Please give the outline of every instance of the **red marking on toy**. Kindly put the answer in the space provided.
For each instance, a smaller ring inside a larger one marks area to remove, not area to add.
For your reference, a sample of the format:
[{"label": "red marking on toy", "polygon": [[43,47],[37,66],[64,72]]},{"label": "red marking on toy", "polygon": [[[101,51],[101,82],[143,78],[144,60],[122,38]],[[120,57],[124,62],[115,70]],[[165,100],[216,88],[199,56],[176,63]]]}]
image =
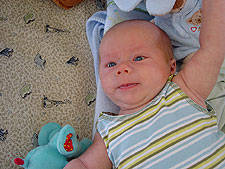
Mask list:
[{"label": "red marking on toy", "polygon": [[73,151],[73,147],[71,137],[73,136],[71,132],[70,134],[67,135],[66,140],[64,144],[64,149],[68,152]]},{"label": "red marking on toy", "polygon": [[194,32],[198,31],[197,30],[197,27],[191,27],[191,31]]},{"label": "red marking on toy", "polygon": [[17,159],[14,159],[14,163],[17,165],[23,165],[24,163],[23,159],[19,158],[15,158]]}]

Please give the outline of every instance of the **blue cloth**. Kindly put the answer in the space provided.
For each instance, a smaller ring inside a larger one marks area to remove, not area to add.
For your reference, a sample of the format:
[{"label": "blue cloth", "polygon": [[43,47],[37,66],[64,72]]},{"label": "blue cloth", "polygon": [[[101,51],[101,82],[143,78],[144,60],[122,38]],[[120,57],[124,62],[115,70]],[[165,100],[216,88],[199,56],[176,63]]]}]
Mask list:
[{"label": "blue cloth", "polygon": [[106,11],[101,11],[96,13],[87,20],[86,27],[86,32],[88,40],[92,53],[94,60],[94,64],[96,81],[97,89],[96,104],[94,121],[93,132],[93,137],[95,134],[95,123],[101,111],[108,110],[112,111],[113,112],[117,112],[120,110],[119,109],[105,94],[101,86],[101,83],[99,77],[99,49],[100,43],[104,33],[106,18],[107,14]]},{"label": "blue cloth", "polygon": [[182,10],[178,12],[168,14],[163,16],[159,16],[155,17],[155,24],[158,26],[167,33],[172,43],[173,47],[174,58],[177,60],[180,60],[191,54],[195,52],[200,48],[199,37],[202,17],[201,16],[201,7],[202,5],[201,0],[187,0]]},{"label": "blue cloth", "polygon": [[104,33],[104,31],[106,19],[107,14],[106,11],[99,11],[101,12],[97,12],[87,20],[86,27],[86,32],[89,43],[92,53],[94,60],[94,64],[96,80],[96,84],[98,83],[99,75],[99,46]]},{"label": "blue cloth", "polygon": [[144,0],[146,1],[140,0],[114,0],[117,5],[122,11],[129,12],[133,10],[139,5],[142,3],[144,3],[149,14],[152,15],[164,15],[170,12],[175,4],[176,0]]}]

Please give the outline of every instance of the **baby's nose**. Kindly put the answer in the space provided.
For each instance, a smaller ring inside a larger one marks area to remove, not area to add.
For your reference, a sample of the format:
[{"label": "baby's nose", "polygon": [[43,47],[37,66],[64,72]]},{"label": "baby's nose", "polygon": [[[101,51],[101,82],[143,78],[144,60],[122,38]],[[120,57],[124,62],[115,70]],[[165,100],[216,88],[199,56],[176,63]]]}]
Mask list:
[{"label": "baby's nose", "polygon": [[131,69],[128,68],[125,68],[117,70],[116,75],[119,75],[123,73],[128,74],[131,72]]}]

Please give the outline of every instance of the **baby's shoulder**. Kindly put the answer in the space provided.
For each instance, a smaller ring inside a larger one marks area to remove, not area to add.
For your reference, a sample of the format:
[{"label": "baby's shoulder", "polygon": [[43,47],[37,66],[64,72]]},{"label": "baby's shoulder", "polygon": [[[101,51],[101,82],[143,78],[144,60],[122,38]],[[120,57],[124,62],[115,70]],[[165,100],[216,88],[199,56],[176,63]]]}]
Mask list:
[{"label": "baby's shoulder", "polygon": [[193,89],[189,87],[188,82],[187,82],[183,79],[182,74],[178,73],[174,78],[173,76],[172,82],[176,83],[181,90],[191,99],[196,103],[205,108],[207,108],[206,104],[205,103],[205,99],[203,99],[203,98],[198,92]]}]

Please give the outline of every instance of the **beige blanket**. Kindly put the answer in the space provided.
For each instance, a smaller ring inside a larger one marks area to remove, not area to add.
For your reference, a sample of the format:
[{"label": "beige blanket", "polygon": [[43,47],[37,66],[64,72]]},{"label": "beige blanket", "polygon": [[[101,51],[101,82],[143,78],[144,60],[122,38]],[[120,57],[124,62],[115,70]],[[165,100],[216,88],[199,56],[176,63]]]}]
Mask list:
[{"label": "beige blanket", "polygon": [[92,55],[86,38],[85,25],[88,18],[98,10],[93,0],[85,0],[80,4],[68,10],[60,8],[50,0],[2,0],[0,3],[0,99],[0,169],[6,169],[21,168],[13,164],[14,158],[19,157],[24,158],[29,151],[37,145],[37,135],[41,127],[49,122],[56,122],[62,125],[69,124],[73,126],[81,139],[85,137],[91,138],[94,115],[95,99],[96,90]]}]

